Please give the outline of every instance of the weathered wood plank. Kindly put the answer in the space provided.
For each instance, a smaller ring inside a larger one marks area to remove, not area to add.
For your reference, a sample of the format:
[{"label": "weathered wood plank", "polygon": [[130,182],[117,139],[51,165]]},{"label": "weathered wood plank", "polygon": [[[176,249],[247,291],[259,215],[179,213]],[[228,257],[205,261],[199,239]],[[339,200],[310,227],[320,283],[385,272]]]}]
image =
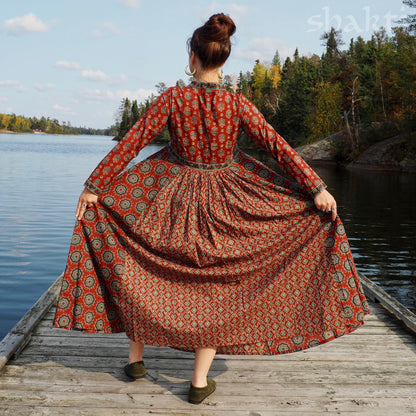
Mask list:
[{"label": "weathered wood plank", "polygon": [[[400,384],[408,386],[413,384],[416,392],[415,371],[407,370],[403,366],[398,373],[397,370],[380,372],[375,371],[369,372],[363,371],[345,372],[328,372],[320,371],[288,372],[280,371],[276,368],[268,371],[260,372],[253,368],[252,372],[225,368],[219,369],[214,367],[210,372],[211,376],[215,378],[217,382],[230,383],[241,380],[260,385],[279,382],[284,383],[326,383],[346,385],[359,383],[365,385],[369,383],[373,385]],[[129,382],[122,369],[100,372],[70,369],[66,368],[54,368],[52,372],[49,368],[45,371],[25,371],[20,374],[20,378],[35,378],[41,381],[47,381],[52,379],[63,380],[67,377],[79,385],[106,380],[109,384],[115,379]],[[187,369],[177,369],[173,371],[153,369],[148,372],[148,377],[155,382],[163,381],[170,378],[176,382],[190,379],[192,369],[190,365]]]},{"label": "weathered wood plank", "polygon": [[[169,409],[169,412],[150,409],[140,409],[140,413],[134,409],[89,409],[86,411],[80,411],[75,409],[58,407],[42,407],[38,406],[29,408],[17,406],[11,410],[7,408],[3,410],[0,403],[0,411],[4,411],[3,416],[54,416],[58,415],[73,416],[136,416],[143,416],[147,415],[156,416],[253,416],[310,416],[315,415],[336,416],[342,415],[339,411],[332,412],[321,409],[318,412],[313,409],[307,413],[289,408],[285,410],[277,412],[273,410],[269,411],[261,411],[261,413],[257,411],[243,410],[222,410],[211,406],[201,410],[194,411],[190,410],[186,411],[173,409]],[[374,409],[365,409],[365,416],[383,416],[378,408]],[[343,411],[342,416],[362,416],[364,413],[357,413],[357,409],[352,411]],[[386,409],[386,415],[397,416],[393,409]],[[412,413],[400,413],[400,416],[413,416]]]},{"label": "weathered wood plank", "polygon": [[[183,386],[181,393],[174,393],[167,391],[159,397],[152,394],[136,393],[119,394],[109,393],[104,395],[100,393],[79,393],[75,394],[60,392],[31,392],[27,393],[18,391],[8,392],[8,396],[1,400],[2,405],[20,405],[22,401],[30,401],[31,405],[44,406],[56,406],[87,409],[91,408],[100,409],[134,409],[138,412],[147,409],[169,412],[173,408],[179,410],[199,410],[186,402],[187,387]],[[277,414],[289,408],[298,411],[302,411],[306,414],[331,411],[336,412],[355,411],[359,414],[364,414],[366,408],[388,409],[393,410],[399,408],[407,412],[416,412],[416,405],[413,398],[394,398],[394,407],[391,398],[339,398],[324,396],[312,398],[282,398],[271,395],[265,400],[259,402],[258,397],[248,395],[243,397],[228,394],[223,396],[219,390],[206,400],[202,408],[221,408],[221,410],[234,410],[241,407],[241,400],[244,399],[245,409],[252,409],[261,413],[265,411],[273,411]]]},{"label": "weathered wood plank", "polygon": [[382,304],[386,309],[398,319],[404,323],[410,330],[416,333],[416,315],[382,289],[369,279],[360,273],[359,274],[360,278],[367,297],[374,302],[378,302]]},{"label": "weathered wood plank", "polygon": [[0,370],[13,355],[17,355],[25,346],[29,342],[32,331],[50,309],[51,304],[56,298],[59,292],[61,278],[60,276],[40,298],[35,304],[23,317],[9,333],[3,339],[0,343]]},{"label": "weathered wood plank", "polygon": [[[250,382],[238,381],[232,383],[221,385],[221,395],[233,394],[242,397],[247,396],[266,397],[270,395],[283,398],[307,398],[325,396],[332,396],[340,398],[349,398],[354,397],[374,399],[378,398],[415,397],[415,385],[408,386],[401,384],[390,384],[386,386],[382,385],[377,386],[357,384],[341,385],[333,385],[329,383],[279,383],[272,382],[262,385],[254,385]],[[79,385],[68,380],[62,381],[58,380],[52,385],[49,380],[47,390],[51,392],[63,392],[75,394],[79,392],[88,393],[99,393],[103,394],[110,393],[118,394],[139,393],[158,395],[163,394],[168,390],[173,394],[182,394],[187,388],[189,381],[180,382],[164,381],[155,382],[142,380],[128,383],[120,381],[105,384],[90,383],[83,385]],[[45,380],[38,383],[23,383],[21,378],[12,383],[3,384],[0,389],[2,395],[7,395],[7,390],[42,392],[45,388]]]},{"label": "weathered wood plank", "polygon": [[[316,360],[288,361],[277,358],[273,361],[259,360],[254,359],[248,363],[247,360],[229,360],[220,356],[215,359],[212,368],[219,370],[224,369],[241,371],[242,375],[251,371],[261,372],[268,371],[272,368],[280,372],[297,372],[314,371],[323,374],[341,372],[360,372],[373,373],[402,371],[416,373],[416,360],[403,360],[399,363],[395,361],[390,361],[386,354],[384,361],[380,358],[374,366],[374,361],[346,361],[341,358],[336,361]],[[119,358],[109,357],[105,360],[95,357],[87,357],[51,356],[40,355],[38,356],[23,356],[19,358],[19,365],[9,364],[2,374],[2,379],[18,377],[24,370],[41,373],[44,367],[54,372],[56,368],[66,367],[74,370],[81,369],[87,371],[119,373],[126,363],[126,358]],[[149,371],[159,371],[192,368],[193,360],[189,359],[182,359],[154,358],[148,354],[145,358],[146,366]],[[416,383],[416,377],[412,383]]]},{"label": "weathered wood plank", "polygon": [[[58,347],[88,349],[93,346],[97,346],[97,340],[103,344],[107,349],[120,347],[120,339],[108,339],[102,338],[100,339],[92,337],[60,337],[52,336],[32,335],[31,344],[32,347],[42,347],[46,346],[50,348]],[[399,348],[406,347],[416,349],[416,340],[414,336],[410,335],[402,335],[400,338],[396,337],[389,337],[382,335],[362,335],[359,337],[343,337],[339,343],[348,348],[350,344],[355,346],[358,348],[368,348],[368,343],[372,342],[375,347],[380,346],[392,348]],[[128,347],[128,342],[126,338],[122,339],[123,347]]]}]

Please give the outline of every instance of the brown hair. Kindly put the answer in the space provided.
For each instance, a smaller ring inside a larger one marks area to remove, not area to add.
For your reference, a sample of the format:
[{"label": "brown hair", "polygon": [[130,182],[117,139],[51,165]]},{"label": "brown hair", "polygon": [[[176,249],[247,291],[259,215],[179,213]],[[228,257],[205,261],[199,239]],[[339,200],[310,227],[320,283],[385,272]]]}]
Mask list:
[{"label": "brown hair", "polygon": [[212,15],[204,25],[196,29],[191,37],[188,41],[188,52],[194,52],[201,62],[204,69],[211,69],[219,67],[226,61],[230,54],[231,50],[231,44],[230,37],[235,33],[236,27],[232,19],[227,15],[221,13]]}]

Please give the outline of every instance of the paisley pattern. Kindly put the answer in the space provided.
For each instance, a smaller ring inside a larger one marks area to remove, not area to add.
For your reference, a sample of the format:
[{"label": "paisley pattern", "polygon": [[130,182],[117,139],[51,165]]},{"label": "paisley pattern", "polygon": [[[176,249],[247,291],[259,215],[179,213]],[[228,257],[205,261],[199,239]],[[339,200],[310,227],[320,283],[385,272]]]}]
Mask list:
[{"label": "paisley pattern", "polygon": [[[318,345],[350,332],[361,326],[368,307],[357,275],[344,228],[339,218],[335,220],[315,208],[313,196],[326,187],[320,178],[272,128],[254,106],[243,96],[228,92],[218,84],[193,83],[186,88],[173,87],[164,93],[96,168],[86,182],[88,188],[99,195],[97,206],[89,209],[75,226],[55,319],[55,326],[92,332],[126,332],[129,338],[139,342],[190,351],[203,346],[217,346],[220,354],[276,354],[292,352]],[[272,155],[294,181],[284,178],[236,148],[237,137],[241,129]],[[145,160],[124,171],[129,161],[168,124],[171,144]]]}]

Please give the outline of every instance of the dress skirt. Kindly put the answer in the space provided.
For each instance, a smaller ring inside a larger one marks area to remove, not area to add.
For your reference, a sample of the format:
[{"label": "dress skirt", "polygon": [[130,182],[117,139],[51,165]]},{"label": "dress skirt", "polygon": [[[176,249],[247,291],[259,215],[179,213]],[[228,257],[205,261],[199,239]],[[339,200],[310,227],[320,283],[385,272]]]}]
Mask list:
[{"label": "dress skirt", "polygon": [[215,346],[220,354],[276,354],[293,352],[321,344],[361,327],[368,308],[354,264],[343,225],[339,218],[332,222],[331,214],[317,210],[310,195],[297,184],[288,180],[241,151],[236,151],[231,163],[212,165],[191,163],[178,157],[171,147],[167,146],[144,161],[119,174],[99,197],[97,205],[87,210],[82,221],[76,222],[54,324],[61,328],[104,333],[126,332],[129,338],[138,342],[190,351],[200,347]]}]

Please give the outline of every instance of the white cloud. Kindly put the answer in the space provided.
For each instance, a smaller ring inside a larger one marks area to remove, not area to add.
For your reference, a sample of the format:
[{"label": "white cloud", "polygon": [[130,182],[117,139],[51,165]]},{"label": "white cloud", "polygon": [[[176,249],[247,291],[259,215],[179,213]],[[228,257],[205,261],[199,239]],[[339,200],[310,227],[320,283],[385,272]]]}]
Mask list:
[{"label": "white cloud", "polygon": [[6,80],[4,81],[0,81],[0,86],[15,86],[20,85],[20,82],[15,80]]},{"label": "white cloud", "polygon": [[82,101],[95,102],[101,102],[112,98],[109,91],[105,91],[98,89],[92,89],[82,88],[78,90],[78,93]]},{"label": "white cloud", "polygon": [[26,33],[43,33],[48,31],[50,28],[32,13],[30,13],[24,16],[12,18],[5,21],[0,25],[1,29],[12,35],[20,35]]},{"label": "white cloud", "polygon": [[105,74],[104,72],[100,71],[87,70],[83,70],[81,74],[82,77],[89,80],[94,81],[102,82],[106,82],[110,81],[110,77]]},{"label": "white cloud", "polygon": [[124,98],[127,97],[132,100],[137,100],[139,103],[144,101],[147,98],[153,94],[154,95],[158,95],[157,91],[152,89],[143,89],[141,88],[134,91],[130,90],[117,90],[114,94],[114,98],[118,101],[119,101]]},{"label": "white cloud", "polygon": [[35,87],[38,91],[43,92],[49,90],[55,89],[57,85],[49,83],[47,84],[43,84],[45,85],[39,84],[35,84]]},{"label": "white cloud", "polygon": [[58,104],[54,104],[56,105],[53,105],[53,109],[62,114],[69,115],[77,115],[77,113],[73,112],[69,107],[65,107]]},{"label": "white cloud", "polygon": [[57,61],[54,66],[60,68],[68,69],[73,70],[79,70],[83,68],[76,62],[65,61]]},{"label": "white cloud", "polygon": [[26,88],[19,82],[21,81],[13,80],[7,80],[3,81],[0,81],[0,87],[11,87],[15,89],[17,91],[22,92],[26,90]]},{"label": "white cloud", "polygon": [[139,8],[140,6],[140,0],[118,0],[118,2],[125,6],[129,8]]},{"label": "white cloud", "polygon": [[123,98],[127,97],[132,100],[136,100],[139,102],[143,102],[147,98],[152,95],[157,95],[157,91],[148,89],[139,89],[134,91],[130,90],[118,90],[114,92],[109,90],[91,89],[83,88],[78,90],[78,94],[83,101],[92,102],[101,102],[109,100],[120,102]]},{"label": "white cloud", "polygon": [[278,50],[280,56],[283,61],[285,57],[293,55],[295,48],[288,45],[283,41],[279,39],[265,38],[258,38],[252,40],[249,44],[247,48],[236,48],[233,53],[234,58],[238,58],[246,60],[252,62],[258,59],[263,62],[270,62],[272,61],[276,51]]},{"label": "white cloud", "polygon": [[81,74],[82,77],[91,81],[100,82],[107,83],[105,84],[111,85],[115,85],[120,84],[126,81],[127,81],[127,77],[123,74],[118,75],[120,76],[115,77],[111,77],[106,74],[102,71],[98,70],[99,71],[89,70],[83,70]]}]

